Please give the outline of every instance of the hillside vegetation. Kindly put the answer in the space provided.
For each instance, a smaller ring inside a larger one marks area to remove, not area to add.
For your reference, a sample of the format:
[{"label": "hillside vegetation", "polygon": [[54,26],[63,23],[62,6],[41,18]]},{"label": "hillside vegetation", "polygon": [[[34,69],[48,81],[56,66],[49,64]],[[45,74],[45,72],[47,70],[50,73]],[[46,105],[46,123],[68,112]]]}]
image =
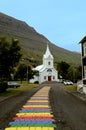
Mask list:
[{"label": "hillside vegetation", "polygon": [[[65,49],[58,46],[57,46],[49,41],[46,37],[41,34],[38,33],[34,28],[29,26],[28,24],[23,21],[18,20],[5,14],[1,13],[0,14],[0,36],[7,36],[9,40],[13,37],[14,38],[15,38],[19,39],[21,48],[22,48],[23,58],[24,58],[28,59],[31,64],[33,61],[38,64],[41,64],[42,63],[42,59],[43,55],[45,52],[47,43],[49,44],[50,50],[52,54],[54,57],[55,64],[57,62],[64,61],[70,64],[76,65],[80,65],[81,61],[81,57],[79,53],[73,52]],[[58,36],[57,37],[58,39]]]}]

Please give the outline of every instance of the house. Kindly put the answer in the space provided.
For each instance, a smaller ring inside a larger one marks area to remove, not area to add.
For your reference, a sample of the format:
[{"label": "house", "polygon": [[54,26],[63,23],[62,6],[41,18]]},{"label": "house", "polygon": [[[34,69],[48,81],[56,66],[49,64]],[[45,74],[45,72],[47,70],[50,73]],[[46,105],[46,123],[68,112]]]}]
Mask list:
[{"label": "house", "polygon": [[82,78],[83,88],[83,92],[86,93],[86,36],[79,42],[81,45],[81,52],[82,50],[81,54],[82,66]]},{"label": "house", "polygon": [[30,80],[30,82],[34,82],[38,81],[40,83],[47,81],[58,81],[58,73],[54,67],[53,64],[53,60],[54,60],[53,56],[50,51],[49,48],[48,44],[47,47],[45,54],[43,56],[43,64],[38,66],[37,67],[32,70],[34,70],[38,71],[38,75],[35,75],[33,79]]}]

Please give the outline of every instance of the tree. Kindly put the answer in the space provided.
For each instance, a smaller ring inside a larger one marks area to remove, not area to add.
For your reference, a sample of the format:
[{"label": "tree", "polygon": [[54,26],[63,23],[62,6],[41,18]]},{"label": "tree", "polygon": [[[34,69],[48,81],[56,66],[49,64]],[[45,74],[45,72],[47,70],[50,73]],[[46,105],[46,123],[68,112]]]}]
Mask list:
[{"label": "tree", "polygon": [[34,74],[37,74],[37,71],[33,71],[30,66],[23,63],[19,64],[19,65],[15,74],[14,78],[17,80],[21,80],[22,83],[23,80],[27,80],[27,83],[32,77],[33,79]]},{"label": "tree", "polygon": [[75,78],[76,74],[76,68],[75,68],[72,66],[70,66],[67,71],[67,78],[72,81],[75,82],[76,76]]},{"label": "tree", "polygon": [[82,67],[80,66],[79,65],[76,69],[76,74],[77,80],[81,80],[82,78]]},{"label": "tree", "polygon": [[11,78],[11,74],[15,73],[14,72],[14,67],[16,67],[21,57],[22,56],[20,51],[21,49],[19,45],[19,41],[18,40],[12,39],[11,43],[7,41],[6,37],[0,37],[0,79],[3,80],[9,80]]},{"label": "tree", "polygon": [[13,71],[13,69],[18,63],[22,55],[20,52],[21,48],[19,45],[19,43],[18,39],[12,39],[12,42],[10,46],[9,55],[9,59],[10,67]]},{"label": "tree", "polygon": [[69,64],[63,61],[61,61],[61,62],[57,64],[57,69],[59,73],[59,75],[61,75],[63,79],[66,79],[67,77],[67,71],[70,66]]},{"label": "tree", "polygon": [[21,80],[21,84],[24,79],[25,81],[27,70],[27,66],[26,65],[21,63],[20,65],[19,63],[19,65],[16,72],[14,76],[14,79],[19,80]]},{"label": "tree", "polygon": [[35,73],[36,72],[32,70],[30,66],[27,66],[28,75],[27,79],[28,77],[28,81],[33,78],[33,77]]},{"label": "tree", "polygon": [[0,38],[0,77],[3,81],[3,77],[4,79],[8,77],[9,77],[10,70],[9,69],[9,64],[8,60],[9,56],[9,46],[10,48],[9,42],[5,39],[7,38],[4,37]]},{"label": "tree", "polygon": [[75,67],[71,66],[68,68],[68,72],[67,75],[68,79],[73,80],[71,81],[76,82],[81,79],[81,74],[82,76],[81,70],[82,70],[81,66]]}]

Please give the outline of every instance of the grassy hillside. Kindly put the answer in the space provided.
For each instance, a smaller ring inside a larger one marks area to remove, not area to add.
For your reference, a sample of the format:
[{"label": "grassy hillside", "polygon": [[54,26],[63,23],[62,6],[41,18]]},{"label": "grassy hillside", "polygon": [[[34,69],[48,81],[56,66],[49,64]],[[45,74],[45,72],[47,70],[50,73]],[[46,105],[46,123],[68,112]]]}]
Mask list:
[{"label": "grassy hillside", "polygon": [[47,38],[37,32],[36,31],[33,27],[31,27],[26,23],[23,21],[21,21],[9,16],[2,13],[0,13],[0,35],[4,35],[8,37],[8,38],[12,38],[11,37],[19,39],[20,43],[20,45],[22,48],[23,56],[24,58],[28,58],[30,62],[35,61],[38,63],[36,64],[40,64],[42,63],[42,59],[43,55],[45,52],[47,43],[48,43],[52,54],[54,57],[55,62],[57,62],[64,61],[74,65],[79,65],[81,61],[81,57],[79,53],[73,52],[70,51],[57,46],[49,41]]}]

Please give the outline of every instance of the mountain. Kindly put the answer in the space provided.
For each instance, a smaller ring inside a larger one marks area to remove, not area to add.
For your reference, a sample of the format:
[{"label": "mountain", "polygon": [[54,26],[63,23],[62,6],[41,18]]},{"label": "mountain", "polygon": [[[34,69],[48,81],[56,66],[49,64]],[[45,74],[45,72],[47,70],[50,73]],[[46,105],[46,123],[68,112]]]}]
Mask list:
[{"label": "mountain", "polygon": [[42,63],[42,59],[43,55],[44,54],[46,49],[47,44],[48,42],[49,46],[51,52],[54,57],[55,64],[57,62],[64,61],[70,64],[76,65],[80,65],[81,61],[81,57],[80,53],[70,51],[55,45],[56,44],[51,43],[46,37],[41,34],[38,33],[34,28],[30,26],[25,22],[12,17],[2,13],[0,13],[0,36],[7,36],[10,41],[11,38],[15,38],[19,40],[20,41],[20,45],[22,49],[23,57],[24,59],[28,59],[29,62],[34,62],[38,64],[41,64]]}]

